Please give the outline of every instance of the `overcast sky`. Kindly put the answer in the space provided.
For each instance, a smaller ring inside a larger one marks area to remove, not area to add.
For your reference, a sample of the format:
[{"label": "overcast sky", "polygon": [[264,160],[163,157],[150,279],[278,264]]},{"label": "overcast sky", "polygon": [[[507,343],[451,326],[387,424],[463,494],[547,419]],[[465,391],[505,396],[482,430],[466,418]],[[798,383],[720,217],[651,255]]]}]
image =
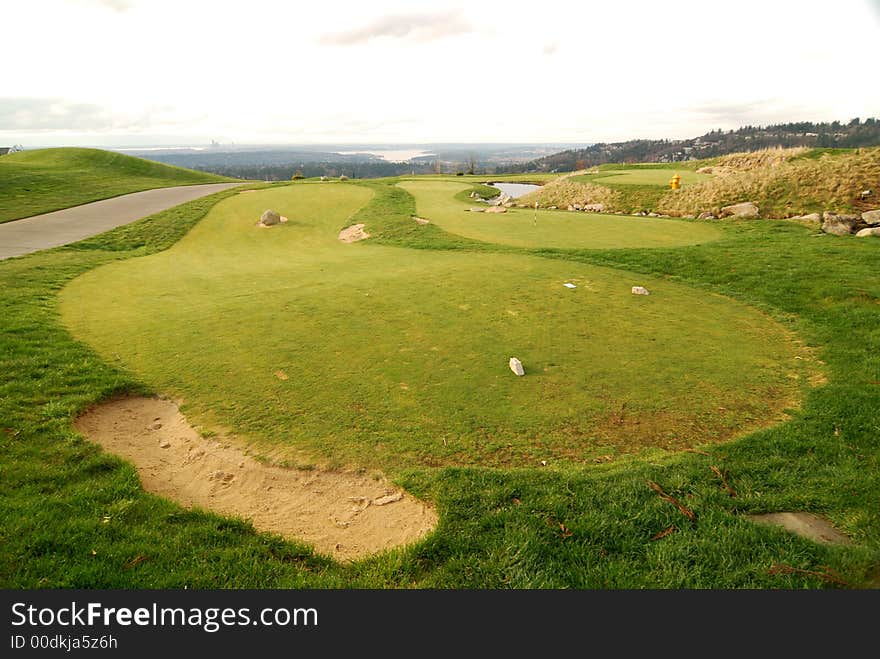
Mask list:
[{"label": "overcast sky", "polygon": [[0,146],[193,144],[207,142],[266,143],[587,142],[695,136],[712,129],[801,120],[828,121],[880,115],[877,45],[880,41],[880,0],[743,0],[720,2],[706,0],[510,1],[327,0],[322,2],[283,0],[2,0],[2,74],[0,78]]}]

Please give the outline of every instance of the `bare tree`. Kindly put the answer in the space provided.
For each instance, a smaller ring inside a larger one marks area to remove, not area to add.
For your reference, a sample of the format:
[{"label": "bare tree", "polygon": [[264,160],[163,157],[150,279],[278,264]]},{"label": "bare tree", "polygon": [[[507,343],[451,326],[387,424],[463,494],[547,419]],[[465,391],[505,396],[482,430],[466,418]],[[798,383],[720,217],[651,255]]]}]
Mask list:
[{"label": "bare tree", "polygon": [[472,152],[468,154],[466,164],[467,168],[466,169],[467,173],[472,175],[476,173],[476,169],[478,163],[476,155]]}]

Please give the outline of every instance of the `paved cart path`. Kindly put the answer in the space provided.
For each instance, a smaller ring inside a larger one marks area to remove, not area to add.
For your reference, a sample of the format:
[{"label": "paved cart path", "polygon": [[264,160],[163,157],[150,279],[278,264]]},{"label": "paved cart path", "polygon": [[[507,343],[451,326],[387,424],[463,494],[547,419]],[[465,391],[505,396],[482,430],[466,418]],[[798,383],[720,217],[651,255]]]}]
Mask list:
[{"label": "paved cart path", "polygon": [[137,220],[183,203],[243,184],[239,183],[219,183],[161,188],[138,192],[0,224],[0,260],[75,242]]}]

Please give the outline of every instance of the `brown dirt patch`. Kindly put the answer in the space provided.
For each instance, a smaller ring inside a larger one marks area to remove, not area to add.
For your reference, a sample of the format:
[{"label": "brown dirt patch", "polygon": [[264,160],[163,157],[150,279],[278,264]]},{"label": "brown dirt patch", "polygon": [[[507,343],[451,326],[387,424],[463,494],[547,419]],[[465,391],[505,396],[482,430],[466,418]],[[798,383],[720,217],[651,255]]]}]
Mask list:
[{"label": "brown dirt patch", "polygon": [[815,514],[803,512],[779,512],[773,513],[745,515],[747,519],[757,523],[778,526],[803,537],[825,544],[851,544],[850,538],[840,532],[827,520]]},{"label": "brown dirt patch", "polygon": [[135,397],[111,401],[92,408],[76,420],[74,427],[106,450],[134,463],[144,490],[170,499],[186,507],[194,507],[246,519],[257,529],[312,544],[317,550],[340,560],[350,560],[417,541],[436,527],[437,515],[428,505],[384,481],[353,473],[290,469],[259,462],[225,438],[221,441],[203,438],[186,420],[173,401],[154,398]]},{"label": "brown dirt patch", "polygon": [[365,224],[355,224],[340,231],[338,238],[341,242],[350,243],[365,239],[369,237],[369,234],[364,231]]}]

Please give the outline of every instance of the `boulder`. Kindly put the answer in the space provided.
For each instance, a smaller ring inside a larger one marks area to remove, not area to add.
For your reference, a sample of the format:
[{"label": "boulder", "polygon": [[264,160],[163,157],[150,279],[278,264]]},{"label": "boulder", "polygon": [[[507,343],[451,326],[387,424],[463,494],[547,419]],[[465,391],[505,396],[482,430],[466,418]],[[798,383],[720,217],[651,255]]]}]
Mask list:
[{"label": "boulder", "polygon": [[641,286],[633,286],[631,290],[632,294],[639,295],[650,295],[649,291],[643,287]]},{"label": "boulder", "polygon": [[860,199],[863,200],[867,199],[868,197],[872,195],[872,190],[868,189],[869,190],[865,190],[861,191],[860,195]]},{"label": "boulder", "polygon": [[834,235],[847,235],[852,233],[858,229],[862,219],[855,215],[848,215],[844,214],[838,215],[826,211],[823,215],[823,222],[821,226],[821,230],[826,233]]},{"label": "boulder", "polygon": [[280,214],[272,210],[267,209],[262,215],[260,219],[259,224],[266,226],[271,226],[279,224],[281,222],[281,218]]},{"label": "boulder", "polygon": [[720,214],[721,218],[730,216],[740,218],[756,218],[759,214],[759,209],[757,205],[751,202],[745,202],[723,207],[722,206]]},{"label": "boulder", "polygon": [[494,206],[501,206],[509,202],[513,199],[508,194],[502,193],[499,195],[490,202]]},{"label": "boulder", "polygon": [[523,366],[520,360],[512,356],[509,361],[509,366],[512,371],[518,376],[524,376],[524,371]]},{"label": "boulder", "polygon": [[880,237],[880,226],[876,227],[869,227],[861,230],[856,233],[856,237],[869,237],[871,236]]},{"label": "boulder", "polygon": [[871,226],[880,225],[880,209],[875,210],[867,211],[861,214],[861,218],[863,222]]},{"label": "boulder", "polygon": [[587,204],[583,206],[583,211],[594,212],[601,212],[605,209],[604,204],[600,203],[595,203],[593,204]]},{"label": "boulder", "polygon": [[701,212],[697,217],[697,219],[702,220],[712,220],[717,219],[715,215],[713,213],[709,212]]},{"label": "boulder", "polygon": [[822,223],[822,216],[818,213],[812,213],[810,214],[802,215],[793,217],[788,219],[800,221],[809,222]]},{"label": "boulder", "polygon": [[507,208],[503,206],[491,206],[493,207],[486,208],[484,212],[487,213],[507,213]]}]

